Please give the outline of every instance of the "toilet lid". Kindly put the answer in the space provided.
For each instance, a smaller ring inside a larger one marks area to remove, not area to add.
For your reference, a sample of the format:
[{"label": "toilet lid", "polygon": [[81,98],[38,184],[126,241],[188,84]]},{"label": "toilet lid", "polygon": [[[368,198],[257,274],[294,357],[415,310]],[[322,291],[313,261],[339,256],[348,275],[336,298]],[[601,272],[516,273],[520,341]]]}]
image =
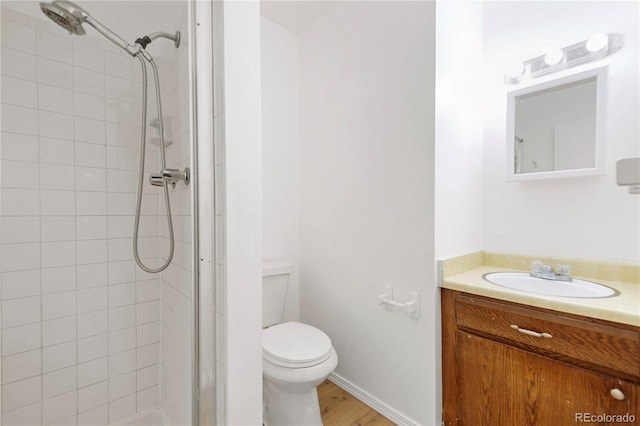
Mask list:
[{"label": "toilet lid", "polygon": [[318,329],[309,325],[297,322],[288,322],[273,326],[263,330],[263,338],[262,338],[264,358],[275,364],[295,368],[301,368],[316,365],[324,361],[330,357],[332,352],[331,340],[325,333]]}]

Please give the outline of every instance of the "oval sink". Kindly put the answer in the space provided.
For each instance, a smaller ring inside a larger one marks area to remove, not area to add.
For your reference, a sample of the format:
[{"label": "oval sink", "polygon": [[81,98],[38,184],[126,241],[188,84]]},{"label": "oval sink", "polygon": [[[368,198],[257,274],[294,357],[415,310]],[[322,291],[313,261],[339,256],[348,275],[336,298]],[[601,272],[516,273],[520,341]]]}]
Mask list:
[{"label": "oval sink", "polygon": [[483,278],[487,281],[500,286],[531,293],[562,297],[583,298],[602,298],[609,297],[619,294],[616,290],[603,285],[579,279],[574,279],[570,282],[563,281],[549,280],[540,278],[532,277],[526,272],[497,272],[485,274]]}]

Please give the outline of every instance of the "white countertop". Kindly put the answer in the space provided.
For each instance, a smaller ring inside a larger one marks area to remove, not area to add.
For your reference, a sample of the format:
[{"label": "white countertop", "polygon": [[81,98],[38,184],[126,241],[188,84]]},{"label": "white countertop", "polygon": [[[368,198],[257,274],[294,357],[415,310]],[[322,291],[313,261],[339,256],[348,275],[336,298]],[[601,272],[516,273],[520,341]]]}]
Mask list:
[{"label": "white countertop", "polygon": [[483,279],[483,275],[492,272],[513,272],[513,269],[490,266],[482,266],[444,279],[441,287],[445,288],[522,304],[538,307],[626,324],[640,326],[640,284],[600,280],[595,280],[590,278],[576,277],[605,285],[619,291],[618,295],[606,298],[574,298],[550,296],[519,291],[493,284]]}]

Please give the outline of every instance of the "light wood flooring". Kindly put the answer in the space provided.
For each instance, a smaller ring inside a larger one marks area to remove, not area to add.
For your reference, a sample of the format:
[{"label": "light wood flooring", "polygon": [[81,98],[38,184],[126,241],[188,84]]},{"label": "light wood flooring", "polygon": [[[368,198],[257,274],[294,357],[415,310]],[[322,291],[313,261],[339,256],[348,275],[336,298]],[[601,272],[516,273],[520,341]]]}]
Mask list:
[{"label": "light wood flooring", "polygon": [[318,386],[318,395],[322,419],[324,426],[350,426],[354,425],[361,426],[391,426],[395,425],[394,423],[341,388],[328,380]]}]

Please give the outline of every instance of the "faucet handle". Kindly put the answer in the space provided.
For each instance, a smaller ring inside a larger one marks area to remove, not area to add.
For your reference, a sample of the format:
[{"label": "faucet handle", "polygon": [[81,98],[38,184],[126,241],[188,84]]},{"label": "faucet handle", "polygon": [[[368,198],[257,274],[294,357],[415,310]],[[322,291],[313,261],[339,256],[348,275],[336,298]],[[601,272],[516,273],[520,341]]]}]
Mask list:
[{"label": "faucet handle", "polygon": [[556,272],[558,275],[562,275],[569,276],[571,273],[571,269],[570,265],[562,264],[558,264],[556,267]]},{"label": "faucet handle", "polygon": [[531,262],[531,268],[530,272],[532,275],[537,274],[541,274],[543,271],[544,265],[542,261],[538,260],[535,260]]}]

